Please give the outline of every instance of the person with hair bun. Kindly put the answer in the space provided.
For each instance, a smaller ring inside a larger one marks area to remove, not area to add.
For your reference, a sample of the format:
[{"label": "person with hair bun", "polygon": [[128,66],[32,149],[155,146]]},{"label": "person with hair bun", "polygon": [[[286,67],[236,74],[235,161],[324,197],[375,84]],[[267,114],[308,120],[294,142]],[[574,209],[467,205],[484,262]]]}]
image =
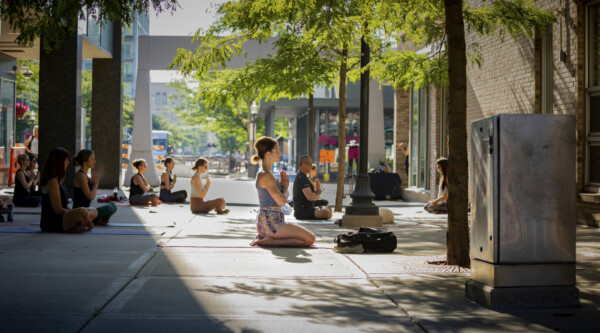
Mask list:
[{"label": "person with hair bun", "polygon": [[57,147],[50,151],[43,169],[41,176],[40,186],[42,187],[43,194],[40,225],[41,230],[45,232],[68,232],[79,233],[91,230],[94,226],[92,222],[97,213],[95,209],[91,210],[83,207],[69,209],[66,190],[63,186],[63,182],[68,165],[70,154],[65,148]]},{"label": "person with hair bun", "polygon": [[310,247],[315,241],[315,237],[306,229],[297,225],[286,223],[284,219],[284,214],[281,208],[286,204],[289,194],[288,190],[289,184],[289,178],[285,171],[280,171],[280,181],[271,172],[273,164],[279,161],[281,154],[276,140],[270,137],[265,136],[258,139],[255,144],[257,154],[252,157],[252,162],[255,163],[261,162],[261,167],[257,173],[255,186],[258,192],[260,208],[257,218],[257,235],[250,245],[269,246],[277,246]]},{"label": "person with hair bun", "polygon": [[137,173],[131,178],[130,183],[130,194],[129,199],[130,205],[146,205],[150,204],[153,206],[158,206],[158,196],[155,194],[146,194],[146,192],[149,192],[151,188],[143,174],[146,171],[147,167],[146,161],[143,159],[135,159],[132,164],[133,168],[137,170]]},{"label": "person with hair bun", "polygon": [[168,157],[162,161],[165,166],[165,171],[161,175],[161,186],[159,199],[164,202],[174,202],[185,203],[187,196],[187,192],[184,190],[173,192],[171,191],[176,183],[177,177],[176,175],[172,175],[172,171],[174,167],[175,163],[173,157]]},{"label": "person with hair bun", "polygon": [[80,169],[75,174],[73,181],[73,208],[83,207],[92,210],[96,210],[97,217],[92,222],[96,225],[106,225],[109,221],[111,216],[115,214],[117,210],[115,203],[109,203],[95,208],[91,207],[91,201],[96,197],[99,181],[99,173],[95,170],[91,170],[91,178],[87,175],[89,170],[93,168],[96,164],[95,155],[93,151],[87,149],[83,149],[74,157],[74,166],[80,166]]},{"label": "person with hair bun", "polygon": [[[226,201],[224,198],[219,198],[207,201],[203,201],[210,188],[211,184],[207,171],[208,169],[208,163],[206,159],[202,158],[198,158],[192,168],[195,172],[191,179],[190,208],[193,214],[204,213],[208,213],[213,210],[215,210],[217,214],[225,214],[229,213],[229,209],[225,209]],[[201,174],[206,172],[207,174],[205,185],[202,183]]]},{"label": "person with hair bun", "polygon": [[30,157],[26,154],[21,154],[17,156],[17,162],[19,166],[15,175],[15,187],[13,197],[14,206],[21,207],[38,207],[42,199],[41,196],[32,195],[31,191],[33,190],[40,181],[39,176],[30,178],[30,174],[28,174],[27,169],[31,164]]}]

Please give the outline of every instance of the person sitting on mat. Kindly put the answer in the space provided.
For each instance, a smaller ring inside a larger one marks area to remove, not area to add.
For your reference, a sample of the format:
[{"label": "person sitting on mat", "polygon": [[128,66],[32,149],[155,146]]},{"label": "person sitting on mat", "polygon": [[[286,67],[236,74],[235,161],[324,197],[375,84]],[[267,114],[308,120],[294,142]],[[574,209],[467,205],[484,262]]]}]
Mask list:
[{"label": "person sitting on mat", "polygon": [[[321,183],[319,179],[314,180],[317,175],[317,168],[315,164],[311,164],[311,169],[308,175],[308,177],[312,184],[314,189],[320,189],[321,187]],[[324,206],[328,206],[329,202],[324,199],[320,198],[314,201],[314,206],[317,207]]]},{"label": "person sitting on mat", "polygon": [[448,197],[447,178],[447,174],[448,160],[445,158],[439,158],[436,163],[437,165],[437,170],[441,175],[438,191],[438,196],[435,200],[430,200],[423,208],[428,212],[438,214],[447,214],[448,212],[447,201]]},{"label": "person sitting on mat", "polygon": [[[88,171],[94,167],[96,163],[94,151],[83,149],[74,157],[74,166],[80,166],[80,169],[76,173],[73,180],[73,208],[84,207],[91,207],[91,201],[96,197],[99,181],[99,173],[95,170],[91,170],[91,179],[88,175]],[[92,222],[96,225],[106,225],[109,221],[111,216],[115,214],[117,210],[115,203],[109,203],[92,209],[97,210],[97,216]]]},{"label": "person sitting on mat", "polygon": [[37,157],[30,155],[29,154],[30,162],[29,166],[27,169],[27,174],[29,177],[29,179],[38,179],[37,184],[36,184],[30,188],[30,195],[35,196],[37,196],[41,198],[42,195],[41,190],[39,187],[39,183],[40,171],[36,169],[38,169],[37,161]]},{"label": "person sitting on mat", "polygon": [[[229,209],[225,209],[226,201],[224,198],[219,198],[207,201],[203,201],[210,188],[211,184],[207,171],[208,169],[208,163],[206,159],[202,158],[198,158],[195,163],[193,169],[195,172],[191,179],[190,208],[193,214],[204,213],[208,213],[213,210],[215,210],[217,214],[225,214],[229,213]],[[202,184],[201,174],[207,173],[206,182]]]},{"label": "person sitting on mat", "polygon": [[11,197],[7,195],[0,195],[0,202],[2,211],[7,214],[6,221],[2,215],[0,215],[0,222],[13,222],[13,202]]},{"label": "person sitting on mat", "polygon": [[167,157],[163,162],[165,166],[165,171],[161,175],[161,186],[159,199],[164,202],[174,202],[185,203],[187,196],[187,192],[183,190],[172,192],[172,190],[177,180],[177,176],[171,174],[175,164],[173,157]]},{"label": "person sitting on mat", "polygon": [[312,167],[312,159],[308,156],[302,156],[299,160],[299,171],[294,181],[293,189],[294,215],[297,219],[316,219],[323,220],[332,218],[332,210],[327,206],[315,206],[315,201],[319,199],[322,192],[320,187],[315,190],[314,186],[308,177]]},{"label": "person sitting on mat", "polygon": [[285,205],[288,197],[289,177],[284,170],[280,172],[280,180],[277,180],[271,172],[273,164],[280,161],[281,154],[276,140],[270,137],[262,137],[256,141],[255,147],[257,154],[252,157],[252,162],[255,163],[262,161],[261,166],[256,176],[255,186],[258,192],[259,204],[260,206],[257,218],[257,235],[250,245],[269,246],[281,246],[310,247],[315,241],[315,237],[306,229],[298,225],[286,223],[284,218],[284,214],[281,207]]},{"label": "person sitting on mat", "polygon": [[150,204],[153,206],[158,206],[158,196],[155,194],[146,194],[151,188],[143,174],[146,171],[147,167],[146,161],[143,159],[135,159],[132,164],[134,169],[138,171],[130,180],[130,192],[129,201],[130,205],[146,205]]},{"label": "person sitting on mat", "polygon": [[19,168],[16,172],[15,177],[15,186],[13,198],[14,205],[18,207],[38,207],[42,198],[39,196],[31,195],[30,190],[36,186],[39,182],[39,176],[31,179],[26,171],[30,164],[30,157],[26,154],[21,154],[17,156],[17,163],[19,164]]},{"label": "person sitting on mat", "polygon": [[65,148],[57,147],[50,151],[43,169],[40,183],[43,195],[42,204],[40,226],[41,230],[45,232],[68,232],[79,233],[91,230],[94,226],[92,220],[96,217],[97,211],[94,209],[85,208],[81,207],[70,210],[68,207],[67,193],[63,186],[63,182],[69,162],[69,153]]}]

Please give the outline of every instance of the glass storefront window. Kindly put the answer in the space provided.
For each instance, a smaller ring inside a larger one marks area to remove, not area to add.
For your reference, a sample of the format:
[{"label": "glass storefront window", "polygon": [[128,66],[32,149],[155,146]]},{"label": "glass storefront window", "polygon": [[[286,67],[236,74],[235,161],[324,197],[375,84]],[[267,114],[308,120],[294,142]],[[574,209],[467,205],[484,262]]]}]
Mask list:
[{"label": "glass storefront window", "polygon": [[0,81],[0,100],[2,107],[0,113],[0,164],[4,165],[8,164],[10,153],[10,148],[13,144],[13,129],[15,113],[15,82],[2,79]]},{"label": "glass storefront window", "polygon": [[600,186],[600,93],[600,1],[595,1],[587,7],[588,11],[588,34],[587,36],[588,52],[587,73],[588,71],[587,120],[587,150],[586,162],[587,186]]},{"label": "glass storefront window", "polygon": [[410,109],[410,138],[409,185],[424,188],[428,188],[429,177],[428,156],[428,101],[426,89],[412,89]]}]

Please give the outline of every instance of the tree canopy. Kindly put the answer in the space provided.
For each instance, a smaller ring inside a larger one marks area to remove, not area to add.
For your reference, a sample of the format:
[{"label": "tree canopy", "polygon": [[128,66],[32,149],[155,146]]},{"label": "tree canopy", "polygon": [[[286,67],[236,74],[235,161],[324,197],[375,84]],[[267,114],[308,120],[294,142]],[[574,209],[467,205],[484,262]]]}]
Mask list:
[{"label": "tree canopy", "polygon": [[34,43],[35,39],[40,37],[43,48],[47,51],[60,44],[65,37],[67,33],[77,34],[77,24],[68,24],[77,19],[82,20],[91,17],[101,24],[114,21],[120,21],[124,25],[132,23],[135,13],[146,11],[151,7],[158,13],[166,11],[173,12],[177,7],[177,0],[92,0],[70,1],[46,1],[25,0],[21,1],[2,1],[2,19],[7,21],[14,30],[20,32],[15,41],[21,46],[30,46]]}]

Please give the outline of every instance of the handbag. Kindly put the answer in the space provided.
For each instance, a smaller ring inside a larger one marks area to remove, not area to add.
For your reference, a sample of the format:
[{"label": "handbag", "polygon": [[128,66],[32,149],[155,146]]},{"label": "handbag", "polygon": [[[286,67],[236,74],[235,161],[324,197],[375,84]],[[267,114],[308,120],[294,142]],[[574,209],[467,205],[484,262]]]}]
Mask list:
[{"label": "handbag", "polygon": [[361,244],[365,252],[373,252],[380,253],[393,252],[397,246],[397,239],[393,232],[385,232],[377,229],[365,227],[361,227],[358,232],[351,232],[340,234],[334,238],[334,241],[338,247],[345,247],[358,245]]}]

